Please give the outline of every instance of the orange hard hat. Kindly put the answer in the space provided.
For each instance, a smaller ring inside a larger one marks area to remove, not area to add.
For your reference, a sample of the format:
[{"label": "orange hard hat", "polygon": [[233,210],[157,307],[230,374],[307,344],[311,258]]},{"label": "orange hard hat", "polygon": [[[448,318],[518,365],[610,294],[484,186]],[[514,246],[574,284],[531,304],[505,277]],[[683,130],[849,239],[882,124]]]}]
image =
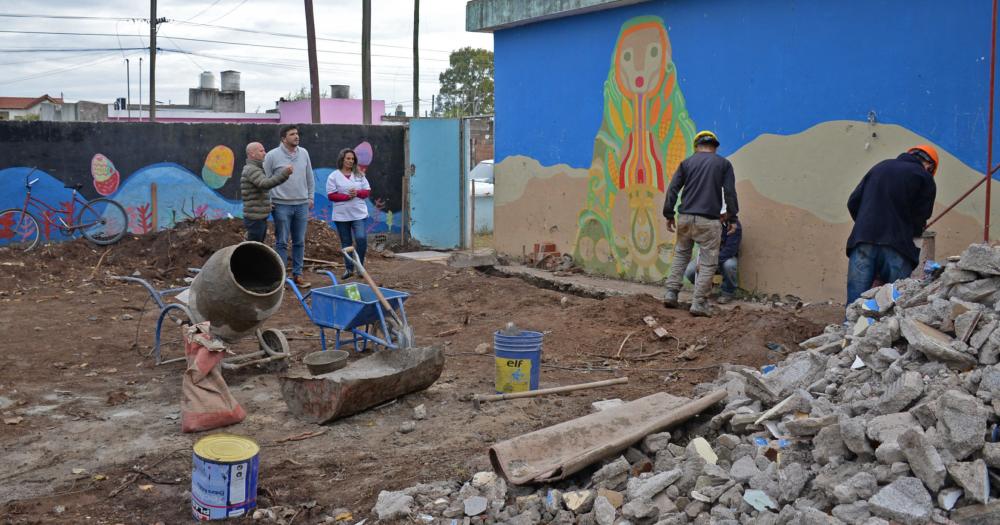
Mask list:
[{"label": "orange hard hat", "polygon": [[935,174],[939,163],[939,157],[937,151],[933,146],[924,144],[911,147],[907,152],[912,154],[916,154],[925,160],[930,161],[933,165],[930,170],[932,176]]}]

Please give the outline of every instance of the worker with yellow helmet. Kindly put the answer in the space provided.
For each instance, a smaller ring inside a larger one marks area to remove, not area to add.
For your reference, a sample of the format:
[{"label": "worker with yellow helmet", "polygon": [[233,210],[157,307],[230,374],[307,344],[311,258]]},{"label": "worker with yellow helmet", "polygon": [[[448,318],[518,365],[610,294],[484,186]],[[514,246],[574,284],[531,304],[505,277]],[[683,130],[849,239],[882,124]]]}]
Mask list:
[{"label": "worker with yellow helmet", "polygon": [[[711,310],[708,304],[708,297],[717,268],[724,219],[736,219],[739,211],[733,166],[729,161],[716,153],[720,143],[717,136],[711,131],[700,131],[693,140],[695,151],[692,155],[680,163],[669,185],[663,211],[668,230],[677,234],[671,270],[666,282],[664,305],[669,308],[678,307],[678,296],[685,270],[691,258],[694,243],[699,245],[698,267],[694,285],[694,295],[690,309],[691,314],[697,316],[711,316]],[[728,227],[735,230],[735,222]],[[722,212],[724,207],[726,211],[724,218]]]}]

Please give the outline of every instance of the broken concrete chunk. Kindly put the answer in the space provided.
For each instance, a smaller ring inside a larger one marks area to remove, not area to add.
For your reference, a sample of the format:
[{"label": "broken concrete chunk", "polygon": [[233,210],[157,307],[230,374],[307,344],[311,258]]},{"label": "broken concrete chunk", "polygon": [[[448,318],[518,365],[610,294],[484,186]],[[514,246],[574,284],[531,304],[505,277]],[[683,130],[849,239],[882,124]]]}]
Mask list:
[{"label": "broken concrete chunk", "polygon": [[863,417],[847,418],[842,416],[839,424],[842,438],[846,447],[852,452],[860,456],[868,456],[874,454],[874,450],[866,435],[866,431],[868,423]]},{"label": "broken concrete chunk", "polygon": [[779,509],[775,503],[764,491],[755,489],[749,489],[744,492],[743,496],[743,500],[758,511],[762,512],[769,508],[775,510]]},{"label": "broken concrete chunk", "polygon": [[985,442],[986,424],[989,410],[976,398],[957,390],[949,390],[939,397],[937,403],[937,432],[955,459],[960,461],[982,448]]},{"label": "broken concrete chunk", "polygon": [[987,503],[989,495],[989,481],[986,463],[982,459],[971,462],[956,462],[948,465],[947,470],[952,479],[964,490],[965,495],[970,501],[980,503]]},{"label": "broken concrete chunk", "polygon": [[797,389],[805,388],[823,376],[826,371],[826,356],[814,351],[806,351],[792,354],[786,362],[773,371],[764,376],[763,380],[779,398],[790,394]]},{"label": "broken concrete chunk", "polygon": [[671,471],[658,473],[648,478],[629,478],[627,492],[628,499],[652,499],[661,492],[680,478],[682,474],[682,469],[676,469]]},{"label": "broken concrete chunk", "polygon": [[867,501],[856,501],[849,504],[841,504],[836,506],[831,510],[831,514],[836,518],[846,523],[863,523],[871,517],[869,509],[869,505]]},{"label": "broken concrete chunk", "polygon": [[996,443],[988,442],[990,443],[985,443],[982,449],[982,456],[987,465],[992,468],[1000,468],[1000,443]]},{"label": "broken concrete chunk", "polygon": [[621,455],[619,458],[605,465],[593,474],[592,480],[595,487],[615,490],[621,487],[627,479],[630,466],[629,462]]},{"label": "broken concrete chunk", "polygon": [[610,408],[614,408],[626,404],[623,400],[616,398],[614,399],[604,400],[598,401],[591,403],[592,408],[594,412],[599,412]]},{"label": "broken concrete chunk", "polygon": [[910,344],[910,348],[923,353],[927,358],[940,361],[953,368],[964,371],[970,370],[976,366],[977,360],[968,354],[954,350],[951,346],[954,339],[943,333],[921,322],[904,317],[901,322],[902,334]]},{"label": "broken concrete chunk", "polygon": [[802,437],[815,435],[824,427],[838,423],[838,416],[834,414],[822,417],[808,417],[799,419],[795,419],[785,422],[785,427],[789,435],[796,437]]},{"label": "broken concrete chunk", "polygon": [[952,510],[956,503],[963,493],[962,489],[955,487],[950,487],[941,490],[937,496],[938,507],[947,511]]},{"label": "broken concrete chunk", "polygon": [[821,429],[813,439],[812,459],[821,465],[825,465],[836,458],[842,458],[846,455],[848,451],[841,433],[839,425],[829,425]]},{"label": "broken concrete chunk", "polygon": [[944,484],[947,472],[944,464],[936,449],[932,446],[922,431],[915,429],[909,429],[900,435],[897,440],[908,463],[910,468],[917,477],[921,479],[930,490],[937,491],[941,489]]},{"label": "broken concrete chunk", "polygon": [[884,487],[869,500],[871,513],[876,516],[905,523],[925,524],[929,521],[933,505],[930,495],[920,480],[912,477],[901,477]]},{"label": "broken concrete chunk", "polygon": [[887,414],[900,412],[906,408],[923,394],[924,384],[921,374],[914,371],[907,371],[895,381],[888,386],[886,391],[880,399],[875,408],[877,413],[882,414]]},{"label": "broken concrete chunk", "polygon": [[402,491],[381,491],[378,496],[376,504],[371,511],[377,514],[380,520],[391,520],[405,518],[411,513],[414,502],[414,498]]},{"label": "broken concrete chunk", "polygon": [[994,275],[1000,275],[1000,248],[980,243],[982,244],[971,244],[962,254],[956,266],[960,269],[975,272],[979,274]]},{"label": "broken concrete chunk", "polygon": [[596,495],[595,491],[589,490],[579,490],[567,492],[563,494],[563,501],[566,508],[575,514],[579,515],[590,511],[593,505]]},{"label": "broken concrete chunk", "polygon": [[485,497],[479,496],[474,496],[464,500],[463,504],[464,506],[464,512],[466,516],[475,516],[484,513],[488,506],[488,501]]},{"label": "broken concrete chunk", "polygon": [[751,456],[744,456],[733,463],[732,467],[730,469],[730,474],[734,480],[740,483],[746,483],[753,477],[759,474],[760,470]]},{"label": "broken concrete chunk", "polygon": [[1000,277],[991,277],[957,285],[952,289],[951,298],[966,301],[970,303],[979,303],[984,301],[990,297],[1000,289]]},{"label": "broken concrete chunk", "polygon": [[980,350],[997,327],[999,323],[995,320],[991,320],[987,322],[981,321],[969,340],[970,346],[976,350]]},{"label": "broken concrete chunk", "polygon": [[599,525],[613,525],[616,515],[616,509],[608,500],[608,499],[602,496],[598,496],[595,501],[593,509],[595,521]]},{"label": "broken concrete chunk", "polygon": [[956,510],[951,514],[950,519],[959,525],[994,525],[1000,522],[1000,500],[996,500],[986,505],[973,505],[961,508]]},{"label": "broken concrete chunk", "polygon": [[718,457],[707,440],[700,436],[691,440],[687,448],[687,452],[696,454],[702,458],[708,463],[714,465],[718,462]]},{"label": "broken concrete chunk", "polygon": [[862,308],[866,315],[878,317],[884,315],[894,306],[897,299],[901,296],[894,284],[890,283],[879,287],[872,298],[863,301]]},{"label": "broken concrete chunk", "polygon": [[880,443],[895,442],[901,434],[910,429],[922,430],[915,418],[908,412],[895,413],[879,416],[871,419],[867,425],[866,435],[872,440]]},{"label": "broken concrete chunk", "polygon": [[642,442],[642,447],[645,452],[654,455],[661,450],[665,449],[670,442],[671,436],[670,432],[662,432],[660,433],[652,434],[644,438]]},{"label": "broken concrete chunk", "polygon": [[639,499],[641,500],[631,500],[622,507],[622,512],[623,516],[637,520],[654,519],[657,517],[659,510],[650,500]]},{"label": "broken concrete chunk", "polygon": [[843,482],[836,485],[833,489],[833,495],[837,502],[843,504],[866,500],[875,494],[878,488],[878,484],[877,480],[873,474],[867,471],[863,471],[856,474]]}]

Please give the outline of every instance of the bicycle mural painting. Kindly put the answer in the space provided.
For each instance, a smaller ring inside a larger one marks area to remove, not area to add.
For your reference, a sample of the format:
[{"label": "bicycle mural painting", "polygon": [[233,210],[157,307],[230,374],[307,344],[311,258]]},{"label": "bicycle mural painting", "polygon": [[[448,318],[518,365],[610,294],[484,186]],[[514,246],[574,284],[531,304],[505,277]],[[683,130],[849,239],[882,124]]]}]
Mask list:
[{"label": "bicycle mural painting", "polygon": [[63,238],[73,238],[78,234],[97,245],[110,245],[121,239],[128,230],[128,216],[124,208],[114,200],[101,198],[88,201],[79,195],[83,184],[65,185],[66,189],[72,190],[70,200],[60,202],[59,206],[53,206],[32,195],[32,186],[41,179],[32,177],[33,169],[24,178],[25,197],[21,207],[0,211],[0,246],[5,246],[18,250],[27,251],[36,247],[43,238],[47,241]]}]

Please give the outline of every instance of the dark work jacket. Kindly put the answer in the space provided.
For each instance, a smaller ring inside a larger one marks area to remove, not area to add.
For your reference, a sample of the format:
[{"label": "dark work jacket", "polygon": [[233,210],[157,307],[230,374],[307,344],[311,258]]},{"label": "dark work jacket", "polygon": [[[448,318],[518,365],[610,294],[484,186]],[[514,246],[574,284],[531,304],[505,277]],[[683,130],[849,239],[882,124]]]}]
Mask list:
[{"label": "dark work jacket", "polygon": [[737,217],[739,209],[735,186],[735,177],[733,167],[727,159],[714,153],[704,152],[696,152],[679,165],[669,185],[663,211],[664,218],[672,219],[679,195],[682,189],[683,193],[678,211],[684,214],[690,214],[712,219],[719,219],[724,192],[728,215],[731,219]]},{"label": "dark work jacket", "polygon": [[723,225],[721,244],[718,260],[719,265],[729,259],[738,256],[740,243],[742,236],[742,226],[738,220],[734,219],[730,219],[728,224],[736,223],[736,231],[731,235],[728,234],[728,229],[727,224]]},{"label": "dark work jacket", "polygon": [[847,255],[857,244],[866,243],[891,247],[915,265],[919,258],[919,250],[913,242],[914,237],[920,237],[928,220],[931,216],[936,195],[936,185],[932,176],[923,166],[918,157],[904,152],[895,159],[884,160],[872,167],[849,197],[848,208],[855,223],[847,243]]}]

